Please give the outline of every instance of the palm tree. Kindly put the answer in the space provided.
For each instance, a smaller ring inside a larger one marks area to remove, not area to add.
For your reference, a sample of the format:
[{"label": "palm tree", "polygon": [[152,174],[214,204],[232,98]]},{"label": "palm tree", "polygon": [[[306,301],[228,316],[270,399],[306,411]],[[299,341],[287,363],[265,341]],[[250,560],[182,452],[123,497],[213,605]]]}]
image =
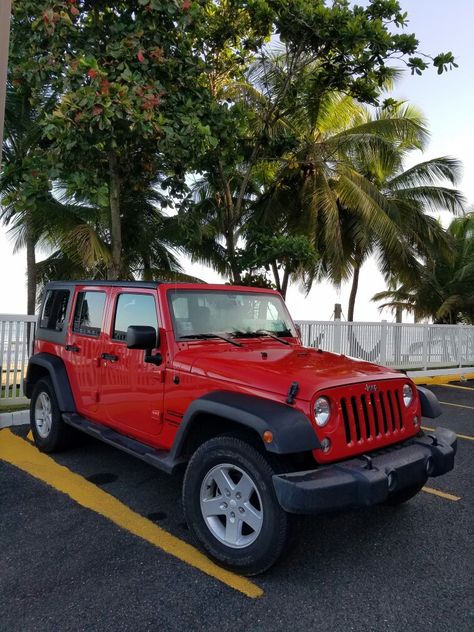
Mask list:
[{"label": "palm tree", "polygon": [[35,248],[40,235],[39,228],[42,222],[37,221],[39,214],[47,213],[47,208],[50,201],[49,183],[44,168],[44,148],[40,144],[42,132],[39,122],[41,115],[41,102],[47,100],[47,95],[40,95],[37,107],[31,105],[29,92],[23,88],[15,88],[8,83],[5,111],[5,130],[2,151],[2,170],[0,174],[0,219],[4,225],[13,225],[16,234],[15,249],[26,248],[27,271],[27,314],[34,314],[36,301],[36,271]]},{"label": "palm tree", "polygon": [[[352,284],[348,309],[348,320],[352,322],[361,265],[368,257],[375,254],[385,279],[389,280],[396,270],[400,278],[408,280],[419,277],[419,257],[433,249],[448,255],[451,242],[442,227],[429,213],[447,210],[456,215],[464,211],[464,196],[457,190],[452,188],[458,181],[462,166],[458,160],[448,157],[441,157],[419,163],[405,171],[403,165],[405,158],[412,149],[423,148],[423,136],[415,136],[409,140],[395,137],[388,138],[393,143],[392,151],[355,152],[350,155],[351,168],[361,175],[375,187],[385,200],[384,209],[388,217],[400,230],[398,253],[387,247],[378,234],[369,226],[354,227],[354,216],[350,221],[352,225],[348,232],[351,244],[348,258],[352,267]],[[417,118],[422,125],[423,118],[410,106],[398,105],[391,109],[402,115]],[[387,112],[379,109],[374,118],[368,111],[365,115],[368,121],[380,121],[387,117]]]},{"label": "palm tree", "polygon": [[347,319],[352,320],[361,264],[370,255],[376,252],[386,277],[395,269],[406,275],[414,274],[418,268],[417,255],[426,242],[446,245],[442,229],[425,211],[444,208],[457,212],[461,211],[463,199],[459,192],[440,186],[436,180],[443,177],[455,182],[459,169],[458,162],[447,158],[430,161],[403,172],[401,162],[409,150],[422,147],[427,135],[424,119],[413,107],[401,105],[380,111],[373,117],[350,97],[338,94],[327,94],[322,98],[308,90],[299,110],[289,121],[299,138],[298,146],[287,158],[263,201],[263,221],[268,225],[282,224],[289,234],[304,234],[311,237],[320,256],[318,264],[303,274],[307,289],[315,280],[327,276],[337,284],[352,277],[353,281]]},{"label": "palm tree", "polygon": [[432,319],[436,323],[451,323],[463,322],[474,324],[474,211],[453,220],[446,231],[451,238],[451,253],[447,253],[434,250],[424,257],[417,277],[406,282],[395,285],[396,279],[392,280],[392,289],[377,294],[373,297],[374,301],[386,301],[380,308],[388,307],[394,309],[401,308],[414,314],[416,319]]}]

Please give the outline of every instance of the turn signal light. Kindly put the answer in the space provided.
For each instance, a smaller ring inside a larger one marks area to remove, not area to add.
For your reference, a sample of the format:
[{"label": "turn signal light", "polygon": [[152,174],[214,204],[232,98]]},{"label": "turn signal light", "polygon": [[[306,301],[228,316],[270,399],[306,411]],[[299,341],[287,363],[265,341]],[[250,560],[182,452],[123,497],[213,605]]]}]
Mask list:
[{"label": "turn signal light", "polygon": [[265,443],[271,443],[273,440],[273,433],[269,430],[268,430],[263,433],[263,439]]}]

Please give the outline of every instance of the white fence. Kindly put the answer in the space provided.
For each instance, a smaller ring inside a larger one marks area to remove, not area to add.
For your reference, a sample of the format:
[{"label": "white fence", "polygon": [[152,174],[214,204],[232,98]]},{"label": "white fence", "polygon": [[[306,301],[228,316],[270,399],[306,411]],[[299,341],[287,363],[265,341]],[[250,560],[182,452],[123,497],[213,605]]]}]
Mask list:
[{"label": "white fence", "polygon": [[[474,366],[474,326],[458,325],[402,324],[383,322],[377,323],[345,322],[337,321],[299,321],[304,345],[344,354],[391,367],[411,370]],[[0,315],[0,362],[1,374],[0,403],[14,403],[23,399],[23,382],[26,372],[28,359],[31,353],[36,323],[36,316],[12,315]]]},{"label": "white fence", "polygon": [[14,403],[23,399],[23,381],[25,376],[29,356],[31,355],[36,323],[36,316],[0,314],[0,403]]},{"label": "white fence", "polygon": [[345,322],[337,321],[299,321],[304,345],[343,354],[395,368],[412,370],[420,369],[424,370],[448,367],[474,366],[474,326],[462,325],[444,325],[389,323],[385,321],[379,323]]}]

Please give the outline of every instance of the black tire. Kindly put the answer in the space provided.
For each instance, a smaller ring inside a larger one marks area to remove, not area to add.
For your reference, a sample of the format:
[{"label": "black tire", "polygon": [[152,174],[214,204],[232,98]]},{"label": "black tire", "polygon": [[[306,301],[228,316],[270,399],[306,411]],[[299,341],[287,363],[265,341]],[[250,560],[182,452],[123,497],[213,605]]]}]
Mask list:
[{"label": "black tire", "polygon": [[[273,487],[272,477],[277,468],[267,457],[247,442],[239,438],[231,436],[220,436],[209,440],[199,447],[188,464],[183,483],[183,501],[185,518],[192,534],[203,550],[217,563],[226,568],[248,576],[262,573],[274,564],[284,551],[290,534],[290,517],[279,505]],[[218,530],[222,529],[227,537],[227,521],[238,522],[242,540],[250,540],[249,544],[237,544],[238,548],[234,548],[217,537],[204,517],[201,507],[201,493],[207,493],[211,479],[215,495],[208,500],[222,501],[229,500],[227,515],[208,518]],[[234,499],[239,497],[239,491],[231,492],[232,497],[226,498],[213,479],[211,472],[220,473],[219,465],[225,468],[229,464],[237,469],[228,469],[229,474],[238,478],[234,483],[238,486],[246,474],[245,482],[255,487],[247,503]],[[254,507],[259,517],[258,533],[245,523],[246,516],[250,517]],[[231,513],[231,502],[234,502],[235,514]],[[233,514],[238,520],[230,518]]]},{"label": "black tire", "polygon": [[384,503],[386,505],[395,507],[402,504],[407,502],[419,493],[425,484],[425,482],[410,486],[390,494]]},{"label": "black tire", "polygon": [[[66,425],[62,419],[53,385],[47,376],[38,380],[34,387],[30,404],[30,424],[35,442],[40,451],[48,453],[59,451],[69,447],[73,439],[74,432],[72,428]],[[50,422],[44,425],[44,415],[42,420],[38,412],[45,402],[50,402]]]}]

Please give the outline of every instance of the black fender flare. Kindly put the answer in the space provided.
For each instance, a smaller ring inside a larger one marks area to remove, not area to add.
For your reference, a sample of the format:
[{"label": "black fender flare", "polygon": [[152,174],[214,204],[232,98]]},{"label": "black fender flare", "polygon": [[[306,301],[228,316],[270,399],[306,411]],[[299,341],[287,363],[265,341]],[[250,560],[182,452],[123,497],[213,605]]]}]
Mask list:
[{"label": "black fender flare", "polygon": [[421,405],[421,413],[423,417],[434,418],[438,417],[442,414],[442,410],[439,402],[436,396],[433,392],[426,388],[421,387],[417,387]]},{"label": "black fender flare", "polygon": [[262,442],[267,451],[279,454],[288,454],[305,452],[320,448],[320,443],[311,422],[305,414],[288,405],[260,397],[242,393],[223,391],[214,391],[194,400],[187,409],[176,435],[171,454],[176,458],[181,456],[187,438],[198,415],[207,414],[222,417],[254,431],[262,438],[264,432],[270,430],[273,435],[273,439],[270,443]]},{"label": "black fender flare", "polygon": [[60,411],[63,412],[76,412],[76,407],[65,365],[62,359],[49,353],[38,353],[30,357],[28,366],[27,375],[24,384],[24,395],[30,399],[36,382],[39,378],[35,378],[35,367],[40,367],[46,370],[52,382]]}]

